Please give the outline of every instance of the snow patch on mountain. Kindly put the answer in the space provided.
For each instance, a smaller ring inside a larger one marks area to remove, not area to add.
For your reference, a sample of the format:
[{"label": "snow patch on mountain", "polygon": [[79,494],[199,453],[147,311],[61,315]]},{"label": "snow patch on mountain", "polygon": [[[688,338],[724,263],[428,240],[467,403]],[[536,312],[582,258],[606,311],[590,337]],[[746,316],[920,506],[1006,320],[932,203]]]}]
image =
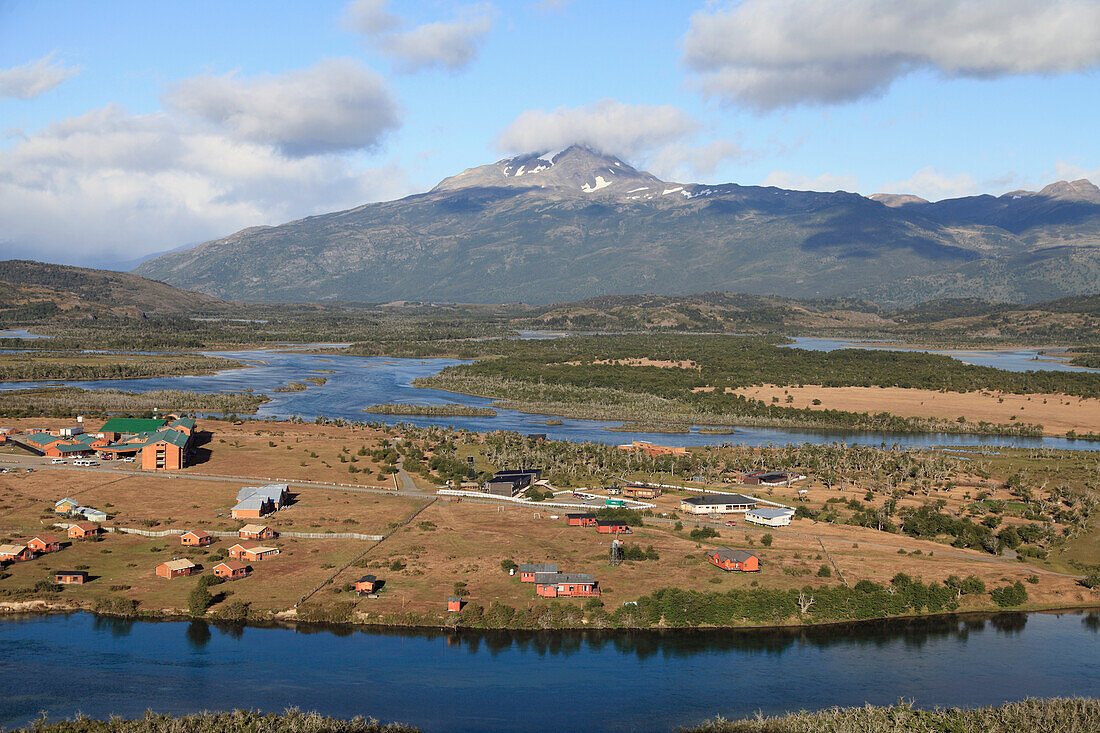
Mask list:
[{"label": "snow patch on mountain", "polygon": [[601,176],[597,175],[595,178],[595,184],[593,185],[586,183],[582,185],[581,190],[587,193],[591,193],[606,187],[610,186],[612,182],[605,179]]}]

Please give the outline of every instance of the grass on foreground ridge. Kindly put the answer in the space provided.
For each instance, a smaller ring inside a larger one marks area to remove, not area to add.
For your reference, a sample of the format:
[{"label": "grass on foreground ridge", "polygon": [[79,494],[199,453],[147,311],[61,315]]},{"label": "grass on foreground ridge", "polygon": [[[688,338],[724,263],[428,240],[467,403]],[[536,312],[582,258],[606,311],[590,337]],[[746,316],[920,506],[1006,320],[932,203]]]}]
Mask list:
[{"label": "grass on foreground ridge", "polygon": [[[1028,699],[999,706],[970,709],[917,710],[909,703],[901,702],[887,707],[836,708],[814,713],[803,712],[774,717],[727,721],[719,718],[691,728],[681,729],[681,733],[1028,733],[1089,733],[1100,730],[1100,700],[1093,698],[1054,698],[1050,699]],[[81,716],[71,721],[50,723],[43,717],[12,733],[418,733],[418,728],[396,723],[386,724],[360,717],[345,721],[288,708],[282,715],[239,710],[226,713],[202,713],[178,717],[147,712],[143,718],[128,720],[118,717],[103,722]]]},{"label": "grass on foreground ridge", "polygon": [[253,711],[236,710],[232,712],[220,713],[207,712],[177,717],[149,712],[137,720],[113,717],[106,722],[83,717],[61,722],[49,722],[43,717],[11,733],[419,733],[417,728],[397,723],[382,724],[372,719],[357,717],[350,720],[343,720],[326,717],[316,713],[289,709],[281,714],[265,714]]},{"label": "grass on foreground ridge", "polygon": [[1100,698],[1053,698],[1049,699],[1028,699],[999,706],[971,709],[949,708],[920,711],[905,701],[886,707],[834,708],[818,712],[803,712],[768,718],[762,717],[732,721],[717,718],[695,727],[682,729],[682,733],[1028,733],[1089,733],[1100,730]]}]

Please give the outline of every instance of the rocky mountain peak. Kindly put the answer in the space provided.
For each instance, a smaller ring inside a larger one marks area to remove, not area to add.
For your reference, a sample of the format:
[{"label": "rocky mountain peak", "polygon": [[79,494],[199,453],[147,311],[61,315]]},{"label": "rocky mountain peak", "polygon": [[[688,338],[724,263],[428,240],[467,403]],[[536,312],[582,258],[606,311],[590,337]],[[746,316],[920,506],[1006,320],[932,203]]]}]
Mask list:
[{"label": "rocky mountain peak", "polygon": [[1100,188],[1087,179],[1081,179],[1074,181],[1059,181],[1048,185],[1039,192],[1040,196],[1070,201],[1077,201],[1100,204]]},{"label": "rocky mountain peak", "polygon": [[500,160],[495,163],[470,169],[444,180],[434,188],[434,192],[449,191],[480,187],[510,187],[562,189],[578,195],[593,194],[600,192],[623,194],[663,186],[662,181],[647,172],[640,171],[617,158],[580,145],[574,145],[561,150],[539,151],[521,154]]}]

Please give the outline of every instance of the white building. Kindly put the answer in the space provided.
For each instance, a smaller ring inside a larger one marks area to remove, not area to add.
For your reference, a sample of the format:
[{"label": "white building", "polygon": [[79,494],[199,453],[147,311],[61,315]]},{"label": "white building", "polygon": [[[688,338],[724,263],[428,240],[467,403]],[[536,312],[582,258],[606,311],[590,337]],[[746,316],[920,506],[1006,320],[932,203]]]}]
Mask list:
[{"label": "white building", "polygon": [[701,496],[688,497],[681,500],[681,510],[688,513],[697,515],[745,512],[757,506],[758,501],[754,498],[739,494],[706,494]]},{"label": "white building", "polygon": [[745,515],[745,521],[752,523],[772,527],[789,526],[794,515],[794,511],[784,508],[769,508],[758,508],[747,511]]}]

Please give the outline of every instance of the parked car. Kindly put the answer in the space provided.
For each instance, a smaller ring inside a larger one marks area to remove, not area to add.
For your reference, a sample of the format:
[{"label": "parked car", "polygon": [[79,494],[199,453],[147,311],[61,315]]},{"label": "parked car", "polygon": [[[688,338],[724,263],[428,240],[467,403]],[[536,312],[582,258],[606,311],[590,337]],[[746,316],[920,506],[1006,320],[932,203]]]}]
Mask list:
[{"label": "parked car", "polygon": [[119,459],[121,462],[130,463],[134,463],[136,459],[132,456],[127,456]]},{"label": "parked car", "polygon": [[729,520],[725,522],[726,526],[736,526],[736,522],[733,520]]},{"label": "parked car", "polygon": [[51,464],[56,465],[62,464],[66,464],[65,460],[61,458],[54,458],[51,460]]}]

